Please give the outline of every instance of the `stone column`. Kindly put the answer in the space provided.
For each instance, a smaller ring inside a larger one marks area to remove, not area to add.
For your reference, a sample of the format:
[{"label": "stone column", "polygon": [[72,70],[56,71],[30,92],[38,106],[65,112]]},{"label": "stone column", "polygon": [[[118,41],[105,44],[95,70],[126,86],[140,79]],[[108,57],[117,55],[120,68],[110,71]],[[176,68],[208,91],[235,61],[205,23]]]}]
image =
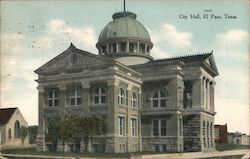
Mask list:
[{"label": "stone column", "polygon": [[137,42],[137,52],[139,52],[139,42]]},{"label": "stone column", "polygon": [[197,78],[193,80],[193,84],[192,97],[192,107],[195,108],[200,108],[201,106],[202,90],[202,79],[201,77],[197,77]]},{"label": "stone column", "polygon": [[127,141],[126,139],[127,148],[127,152],[128,152],[132,150],[131,143],[130,144],[129,139],[131,136],[131,105],[132,107],[131,103],[132,85],[128,84],[127,87],[126,92],[127,92],[126,96],[127,96],[126,100],[127,98],[127,108],[126,106],[127,116],[126,122],[127,128],[126,133]]},{"label": "stone column", "polygon": [[213,111],[214,111],[214,90],[215,82],[211,82],[210,85],[210,110]]},{"label": "stone column", "polygon": [[82,109],[85,116],[89,116],[90,115],[89,108],[90,101],[88,100],[90,100],[89,95],[92,95],[88,93],[90,93],[90,82],[86,80],[82,80],[84,81],[81,81],[82,89],[82,99],[81,97],[82,103],[82,108],[84,109]]},{"label": "stone column", "polygon": [[147,44],[145,44],[145,52],[143,53],[147,53]]},{"label": "stone column", "polygon": [[179,108],[183,108],[183,99],[184,87],[185,89],[183,79],[179,77],[177,77],[177,107]]},{"label": "stone column", "polygon": [[207,98],[206,91],[207,93],[206,84],[206,78],[204,78],[203,81],[203,89],[204,87],[203,91],[204,103],[204,108],[207,108]]},{"label": "stone column", "polygon": [[118,42],[114,43],[116,44],[116,52],[120,52],[119,51],[118,48],[119,50],[118,43]]},{"label": "stone column", "polygon": [[177,141],[178,141],[177,144],[177,151],[179,152],[183,151],[183,145],[182,147],[183,143],[183,140],[182,135],[183,137],[182,132],[183,131],[182,124],[182,116],[181,112],[178,111],[176,114],[177,114],[176,118],[177,122],[177,131],[176,133],[178,138]]},{"label": "stone column", "polygon": [[38,129],[37,144],[37,148],[41,151],[46,151],[45,140],[45,126],[46,128],[45,123],[44,115],[45,99],[45,91],[43,86],[38,86],[38,108],[39,112],[38,117],[38,124],[39,122]]},{"label": "stone column", "polygon": [[110,53],[109,43],[106,44],[107,54]]},{"label": "stone column", "polygon": [[108,113],[106,121],[107,121],[107,135],[108,137],[106,147],[106,151],[109,152],[115,152],[119,151],[119,145],[115,140],[115,136],[118,136],[118,114],[117,110],[118,102],[118,94],[119,85],[120,81],[115,79],[110,79],[112,80],[107,80],[108,90]]},{"label": "stone column", "polygon": [[142,107],[141,103],[142,105],[141,96],[141,86],[139,89],[138,96],[138,100],[137,105],[138,103],[137,107],[138,105],[138,151],[142,151],[142,140],[141,135],[142,137],[141,126],[141,122],[142,124],[141,119],[141,113]]},{"label": "stone column", "polygon": [[129,52],[129,42],[125,43],[127,44],[126,51],[127,52]]},{"label": "stone column", "polygon": [[207,109],[210,109],[210,82],[208,79],[206,83],[207,87],[207,94],[206,92],[207,98]]}]

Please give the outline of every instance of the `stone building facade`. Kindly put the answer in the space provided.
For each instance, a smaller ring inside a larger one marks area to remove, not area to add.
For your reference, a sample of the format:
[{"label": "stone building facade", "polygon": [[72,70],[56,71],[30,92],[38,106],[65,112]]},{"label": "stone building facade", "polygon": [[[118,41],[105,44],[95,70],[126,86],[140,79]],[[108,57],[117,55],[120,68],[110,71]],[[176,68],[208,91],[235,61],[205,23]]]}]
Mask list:
[{"label": "stone building facade", "polygon": [[35,71],[38,75],[39,117],[38,148],[41,150],[47,150],[47,144],[45,141],[45,136],[46,126],[48,119],[59,114],[63,117],[65,110],[69,110],[74,114],[80,114],[83,116],[92,116],[104,118],[108,124],[107,135],[96,138],[90,147],[90,151],[121,152],[148,151],[161,151],[172,152],[213,150],[215,146],[214,143],[214,78],[218,73],[212,52],[208,53],[158,60],[153,59],[150,54],[153,46],[148,32],[144,26],[136,19],[136,14],[124,11],[113,14],[113,20],[105,26],[100,35],[96,46],[99,53],[98,55],[81,50],[71,44],[69,48],[59,55]]}]

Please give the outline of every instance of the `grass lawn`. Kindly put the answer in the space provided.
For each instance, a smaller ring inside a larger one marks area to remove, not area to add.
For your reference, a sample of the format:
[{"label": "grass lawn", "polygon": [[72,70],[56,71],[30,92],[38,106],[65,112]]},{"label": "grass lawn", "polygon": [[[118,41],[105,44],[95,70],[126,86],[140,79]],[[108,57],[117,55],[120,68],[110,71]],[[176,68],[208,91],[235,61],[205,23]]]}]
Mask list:
[{"label": "grass lawn", "polygon": [[114,158],[127,158],[131,155],[128,153],[89,153],[85,154],[83,153],[65,152],[39,152],[34,148],[17,148],[15,149],[3,149],[1,152],[4,154],[14,154],[31,155],[36,155],[53,156],[62,156],[73,157],[78,156],[85,157],[83,156],[90,157],[97,157]]},{"label": "grass lawn", "polygon": [[216,144],[216,150],[221,151],[231,150],[242,149],[250,149],[250,145],[244,145],[230,144]]}]

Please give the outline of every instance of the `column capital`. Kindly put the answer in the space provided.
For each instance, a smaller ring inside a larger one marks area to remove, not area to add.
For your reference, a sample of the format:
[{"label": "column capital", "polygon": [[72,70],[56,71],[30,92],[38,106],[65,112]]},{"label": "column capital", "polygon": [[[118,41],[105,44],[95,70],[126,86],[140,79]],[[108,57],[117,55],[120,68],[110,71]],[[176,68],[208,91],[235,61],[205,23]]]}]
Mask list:
[{"label": "column capital", "polygon": [[209,82],[211,83],[211,87],[214,87],[216,84],[216,82],[214,81]]},{"label": "column capital", "polygon": [[128,84],[127,86],[127,90],[131,91],[133,87],[131,84]]},{"label": "column capital", "polygon": [[86,88],[90,88],[90,82],[86,80],[82,80],[81,83],[83,89]]},{"label": "column capital", "polygon": [[118,86],[120,83],[121,82],[117,79],[111,79],[106,81],[109,87],[110,86]]}]

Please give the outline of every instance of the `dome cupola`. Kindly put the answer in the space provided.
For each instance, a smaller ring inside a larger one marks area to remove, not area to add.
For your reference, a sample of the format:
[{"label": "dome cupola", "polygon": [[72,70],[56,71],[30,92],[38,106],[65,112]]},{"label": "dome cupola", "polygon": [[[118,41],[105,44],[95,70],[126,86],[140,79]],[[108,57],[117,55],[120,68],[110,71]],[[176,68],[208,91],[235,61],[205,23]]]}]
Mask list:
[{"label": "dome cupola", "polygon": [[99,51],[99,55],[114,57],[118,61],[126,65],[130,65],[143,64],[153,59],[150,55],[150,50],[152,49],[153,45],[151,41],[149,33],[146,29],[140,22],[136,20],[137,17],[135,13],[125,11],[123,12],[118,12],[112,15],[113,21],[107,24],[101,32],[96,46]]}]

